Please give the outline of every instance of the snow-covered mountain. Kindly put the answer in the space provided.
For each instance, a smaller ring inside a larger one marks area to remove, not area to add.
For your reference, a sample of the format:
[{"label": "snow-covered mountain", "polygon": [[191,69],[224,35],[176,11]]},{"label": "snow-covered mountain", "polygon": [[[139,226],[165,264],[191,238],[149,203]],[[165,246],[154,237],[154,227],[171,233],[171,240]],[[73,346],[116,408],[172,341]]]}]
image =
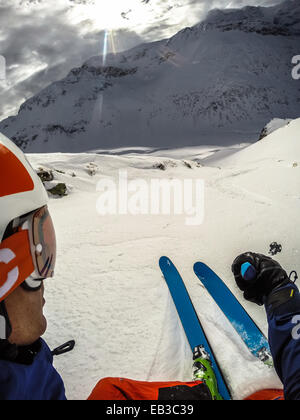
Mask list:
[{"label": "snow-covered mountain", "polygon": [[0,123],[0,130],[25,150],[30,152],[81,151],[129,146],[171,147],[204,144],[224,145],[257,140],[263,127],[273,118],[297,118],[300,114],[300,82],[292,79],[292,57],[299,53],[300,37],[300,4],[298,0],[288,0],[274,7],[246,7],[242,9],[215,10],[209,13],[205,21],[191,28],[186,28],[169,39],[142,45],[130,50],[114,55],[92,57],[79,68],[72,69],[65,78],[50,85],[22,105],[17,116],[10,117]]}]

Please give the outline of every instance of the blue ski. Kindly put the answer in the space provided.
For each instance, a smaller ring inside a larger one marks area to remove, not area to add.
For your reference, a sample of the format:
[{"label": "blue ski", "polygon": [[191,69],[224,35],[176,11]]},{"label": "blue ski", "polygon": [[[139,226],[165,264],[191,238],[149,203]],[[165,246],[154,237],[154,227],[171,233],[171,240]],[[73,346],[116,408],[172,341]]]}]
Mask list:
[{"label": "blue ski", "polygon": [[229,289],[215,272],[205,264],[201,262],[197,262],[194,266],[194,271],[196,275],[205,287],[242,339],[253,355],[258,358],[267,365],[272,366],[273,363],[267,338],[265,336],[250,316]]},{"label": "blue ski", "polygon": [[209,360],[216,379],[218,390],[224,400],[230,400],[231,398],[230,393],[215,356],[209,343],[205,333],[184,283],[176,268],[169,258],[165,257],[161,257],[159,263],[160,267],[165,279],[175,305],[184,330],[192,351],[199,347],[205,351]]}]

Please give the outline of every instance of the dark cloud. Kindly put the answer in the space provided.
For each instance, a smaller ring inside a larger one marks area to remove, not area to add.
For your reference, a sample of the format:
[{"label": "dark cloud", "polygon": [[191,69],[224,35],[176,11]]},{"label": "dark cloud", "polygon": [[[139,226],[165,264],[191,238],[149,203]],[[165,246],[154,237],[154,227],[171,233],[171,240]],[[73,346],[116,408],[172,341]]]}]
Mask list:
[{"label": "dark cloud", "polygon": [[[7,65],[7,82],[0,82],[0,120],[9,115],[15,114],[22,102],[35,94],[52,82],[61,79],[74,67],[79,66],[92,56],[101,54],[103,48],[104,32],[102,27],[95,30],[95,26],[91,20],[87,19],[76,24],[71,21],[69,15],[70,8],[94,4],[104,0],[58,0],[50,5],[48,0],[1,0],[0,9],[0,54],[5,57]],[[119,51],[128,49],[141,43],[161,39],[172,35],[184,26],[190,26],[203,19],[209,10],[216,7],[241,7],[247,5],[269,5],[280,2],[277,0],[195,0],[141,0],[141,4],[153,12],[153,19],[145,24],[143,28],[136,32],[132,29],[122,29],[114,31],[116,42],[115,46]],[[124,2],[124,9],[125,17],[130,20],[131,12],[126,5],[126,0],[119,0]],[[176,12],[182,18],[174,24],[172,18]]]},{"label": "dark cloud", "polygon": [[[0,54],[6,58],[7,74],[6,83],[0,82],[0,120],[9,115],[16,112],[21,103],[38,92],[52,82],[60,79],[68,73],[71,68],[79,66],[92,56],[99,55],[103,50],[104,31],[89,30],[90,22],[86,21],[77,26],[66,20],[67,8],[63,8],[59,11],[49,9],[47,14],[32,13],[28,14],[14,8],[14,4],[1,6],[0,7]],[[140,43],[144,40],[132,32],[123,29],[115,32],[116,38],[122,40],[118,44],[120,49],[128,49]]]}]

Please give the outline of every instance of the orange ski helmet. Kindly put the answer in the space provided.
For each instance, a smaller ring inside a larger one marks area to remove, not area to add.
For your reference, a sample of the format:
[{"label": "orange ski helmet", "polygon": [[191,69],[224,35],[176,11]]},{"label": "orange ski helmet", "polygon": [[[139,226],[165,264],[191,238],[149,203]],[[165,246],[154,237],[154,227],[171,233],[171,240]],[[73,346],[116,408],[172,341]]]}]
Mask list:
[{"label": "orange ski helmet", "polygon": [[4,300],[13,290],[21,284],[27,289],[36,290],[41,286],[41,281],[48,277],[53,277],[56,255],[56,244],[54,227],[47,207],[48,195],[40,179],[21,150],[9,139],[0,133],[0,303]]}]

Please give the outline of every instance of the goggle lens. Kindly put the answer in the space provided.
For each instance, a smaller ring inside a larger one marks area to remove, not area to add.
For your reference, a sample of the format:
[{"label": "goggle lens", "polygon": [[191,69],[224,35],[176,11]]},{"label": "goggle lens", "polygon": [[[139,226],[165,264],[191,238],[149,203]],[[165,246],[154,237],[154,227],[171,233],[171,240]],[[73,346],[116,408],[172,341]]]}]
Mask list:
[{"label": "goggle lens", "polygon": [[53,277],[56,260],[56,242],[55,231],[51,217],[48,210],[47,206],[45,206],[36,211],[33,216],[32,229],[32,236],[33,244],[35,248],[35,256],[32,256],[35,258],[36,268],[39,275],[43,278]]}]

